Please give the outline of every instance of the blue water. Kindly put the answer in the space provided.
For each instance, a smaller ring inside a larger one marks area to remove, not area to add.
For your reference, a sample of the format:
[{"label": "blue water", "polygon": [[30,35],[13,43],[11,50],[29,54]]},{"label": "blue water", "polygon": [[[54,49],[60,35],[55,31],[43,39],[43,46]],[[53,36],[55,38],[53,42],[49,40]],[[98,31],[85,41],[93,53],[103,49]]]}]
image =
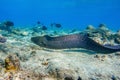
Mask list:
[{"label": "blue water", "polygon": [[69,29],[73,28],[80,29],[80,30],[85,29],[86,26],[90,24],[94,25],[96,27],[101,23],[105,23],[108,27],[109,28],[113,30],[120,30],[120,0],[0,0],[0,21],[9,20],[13,21],[15,24],[15,26],[25,26],[32,25],[36,24],[37,21],[39,21],[49,27],[50,23],[56,22],[57,23],[61,23],[63,26],[63,28]]}]

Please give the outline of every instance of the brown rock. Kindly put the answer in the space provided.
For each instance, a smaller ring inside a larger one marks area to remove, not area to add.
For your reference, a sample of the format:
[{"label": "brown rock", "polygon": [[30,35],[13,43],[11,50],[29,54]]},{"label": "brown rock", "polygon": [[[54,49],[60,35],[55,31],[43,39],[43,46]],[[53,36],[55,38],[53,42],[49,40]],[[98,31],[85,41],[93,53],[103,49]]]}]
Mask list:
[{"label": "brown rock", "polygon": [[20,70],[20,63],[19,58],[15,55],[10,55],[6,57],[5,62],[5,66],[6,72],[12,72]]}]

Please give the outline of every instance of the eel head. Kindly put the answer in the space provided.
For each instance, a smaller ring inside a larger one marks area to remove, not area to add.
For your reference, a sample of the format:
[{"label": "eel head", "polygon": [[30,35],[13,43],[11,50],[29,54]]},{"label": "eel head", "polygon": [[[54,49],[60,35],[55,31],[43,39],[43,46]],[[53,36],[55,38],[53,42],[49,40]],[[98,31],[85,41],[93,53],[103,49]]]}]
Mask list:
[{"label": "eel head", "polygon": [[31,40],[32,42],[42,47],[46,47],[47,43],[47,40],[45,36],[35,36],[37,37],[32,37]]}]

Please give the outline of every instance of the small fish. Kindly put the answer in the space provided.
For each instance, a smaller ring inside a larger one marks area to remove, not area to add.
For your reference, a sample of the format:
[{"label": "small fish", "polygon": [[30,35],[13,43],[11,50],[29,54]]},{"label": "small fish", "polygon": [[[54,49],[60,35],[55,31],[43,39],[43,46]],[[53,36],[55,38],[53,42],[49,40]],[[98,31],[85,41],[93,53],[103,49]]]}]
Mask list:
[{"label": "small fish", "polygon": [[3,23],[6,27],[14,26],[14,23],[11,21],[7,21]]},{"label": "small fish", "polygon": [[41,24],[41,22],[39,21],[37,21],[37,24]]},{"label": "small fish", "polygon": [[62,27],[62,25],[58,23],[52,23],[51,26],[52,28],[53,26],[58,28]]},{"label": "small fish", "polygon": [[42,26],[41,30],[42,29],[43,30],[47,30],[47,27],[46,26]]}]

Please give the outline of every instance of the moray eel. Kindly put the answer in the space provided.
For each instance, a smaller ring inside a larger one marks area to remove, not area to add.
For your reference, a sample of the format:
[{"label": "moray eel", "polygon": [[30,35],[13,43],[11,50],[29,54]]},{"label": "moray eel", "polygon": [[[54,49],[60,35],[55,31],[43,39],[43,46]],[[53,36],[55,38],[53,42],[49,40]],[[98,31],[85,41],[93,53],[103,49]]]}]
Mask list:
[{"label": "moray eel", "polygon": [[102,45],[96,42],[87,36],[86,35],[78,34],[71,34],[73,35],[68,35],[55,37],[51,37],[46,35],[44,36],[40,36],[32,37],[31,40],[32,42],[42,47],[53,49],[60,49],[75,48],[82,48],[94,51],[100,53],[111,53],[115,52],[120,51],[120,45],[112,46],[108,44],[109,45]]}]

